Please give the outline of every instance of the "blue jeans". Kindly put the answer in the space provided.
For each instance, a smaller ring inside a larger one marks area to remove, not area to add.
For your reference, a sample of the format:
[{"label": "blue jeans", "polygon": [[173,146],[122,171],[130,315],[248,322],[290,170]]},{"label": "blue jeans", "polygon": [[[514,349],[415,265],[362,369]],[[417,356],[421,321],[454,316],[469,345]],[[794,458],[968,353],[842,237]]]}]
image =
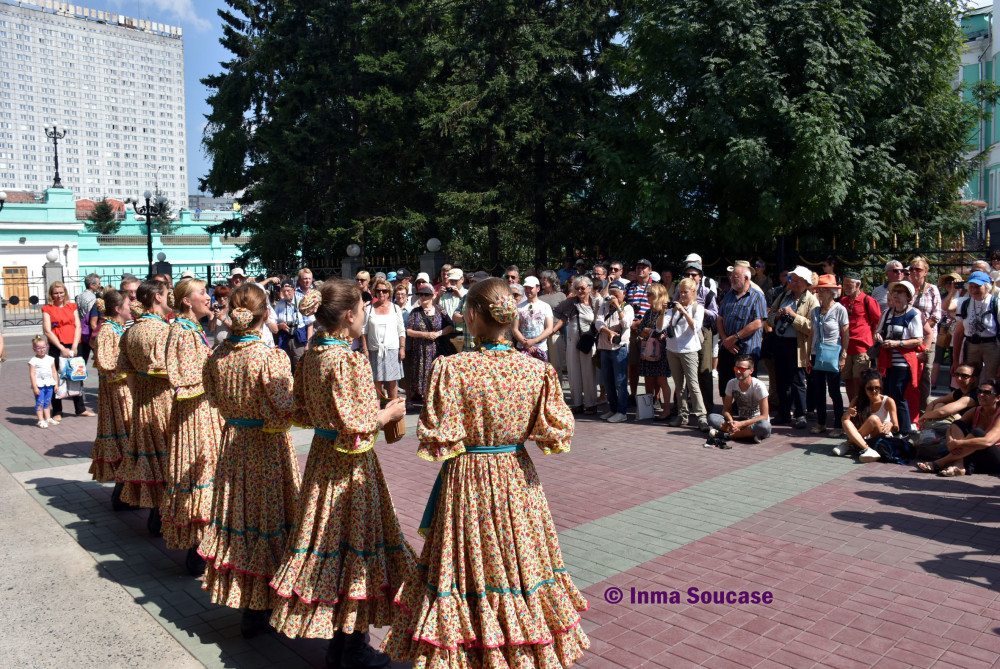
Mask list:
[{"label": "blue jeans", "polygon": [[54,387],[52,386],[39,387],[39,395],[36,397],[35,410],[40,411],[51,407],[51,402],[53,397]]},{"label": "blue jeans", "polygon": [[909,433],[911,428],[911,421],[905,396],[906,391],[911,382],[911,371],[909,367],[902,367],[890,366],[887,370],[885,377],[885,394],[895,400],[900,433],[905,435]]},{"label": "blue jeans", "polygon": [[[750,427],[752,434],[762,440],[770,436],[772,430],[770,421],[766,419],[752,424]],[[719,430],[726,419],[720,414],[714,414],[709,414],[707,419],[709,426],[715,429]],[[734,416],[734,420],[742,420]]]},{"label": "blue jeans", "polygon": [[609,406],[609,410],[624,414],[627,412],[629,394],[627,377],[628,349],[624,346],[616,350],[600,350],[602,379],[607,391]]}]

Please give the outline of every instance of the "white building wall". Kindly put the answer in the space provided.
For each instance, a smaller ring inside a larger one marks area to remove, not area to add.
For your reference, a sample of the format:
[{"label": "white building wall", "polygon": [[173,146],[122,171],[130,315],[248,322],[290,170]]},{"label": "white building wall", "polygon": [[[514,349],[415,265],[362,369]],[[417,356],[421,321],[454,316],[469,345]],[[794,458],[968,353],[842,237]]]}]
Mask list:
[{"label": "white building wall", "polygon": [[[68,11],[58,13],[28,4],[12,5],[0,0],[0,139],[0,190],[44,190],[53,180],[53,145],[43,130],[54,125],[69,132],[59,143],[59,167],[64,188],[72,188],[77,198],[125,197],[159,186],[175,208],[186,206],[188,201],[184,82],[183,42],[176,27],[138,22],[147,30],[118,25],[119,17],[57,2]],[[106,16],[108,23],[77,16],[81,11],[89,16]]]}]

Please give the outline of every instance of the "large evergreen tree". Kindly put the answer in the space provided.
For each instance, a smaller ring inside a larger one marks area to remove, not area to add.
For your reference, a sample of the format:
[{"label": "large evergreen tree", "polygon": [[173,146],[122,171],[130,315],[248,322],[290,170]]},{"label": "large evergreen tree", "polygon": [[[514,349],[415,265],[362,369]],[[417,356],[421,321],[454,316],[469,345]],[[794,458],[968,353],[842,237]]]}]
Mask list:
[{"label": "large evergreen tree", "polygon": [[649,223],[652,240],[683,239],[690,244],[770,245],[776,234],[809,231],[829,237],[879,239],[915,229],[954,228],[968,223],[955,200],[976,162],[962,158],[966,140],[980,118],[975,106],[964,103],[953,89],[961,48],[958,0],[766,0],[762,2],[709,0],[637,0],[629,17],[629,71],[637,140],[629,147],[627,183],[637,204],[637,218]]},{"label": "large evergreen tree", "polygon": [[116,234],[120,228],[121,224],[117,217],[113,207],[106,197],[96,203],[85,225],[86,231],[106,235]]}]

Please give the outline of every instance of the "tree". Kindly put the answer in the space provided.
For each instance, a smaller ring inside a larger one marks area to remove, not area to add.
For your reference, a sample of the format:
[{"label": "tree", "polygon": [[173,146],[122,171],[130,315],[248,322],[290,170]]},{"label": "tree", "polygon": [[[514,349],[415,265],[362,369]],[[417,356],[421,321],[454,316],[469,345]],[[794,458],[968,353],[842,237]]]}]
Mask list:
[{"label": "tree", "polygon": [[117,233],[120,228],[121,224],[112,205],[105,197],[96,203],[86,222],[85,227],[88,232],[95,232],[102,235],[112,235]]},{"label": "tree", "polygon": [[151,202],[152,206],[160,206],[160,213],[156,216],[152,217],[152,227],[153,231],[166,235],[174,234],[176,227],[173,215],[171,202],[157,187]]},{"label": "tree", "polygon": [[[965,156],[966,141],[982,117],[981,106],[963,101],[953,88],[961,51],[958,0],[884,1],[767,0],[763,2],[704,0],[636,0],[628,16],[629,52],[626,71],[636,135],[625,153],[623,178],[637,203],[636,218],[649,224],[651,242],[681,239],[690,246],[716,244],[771,246],[776,235],[813,231],[827,238],[887,240],[896,232],[954,230],[969,224],[956,199],[978,162]],[[996,98],[995,87],[985,86],[976,91],[979,100]]]}]

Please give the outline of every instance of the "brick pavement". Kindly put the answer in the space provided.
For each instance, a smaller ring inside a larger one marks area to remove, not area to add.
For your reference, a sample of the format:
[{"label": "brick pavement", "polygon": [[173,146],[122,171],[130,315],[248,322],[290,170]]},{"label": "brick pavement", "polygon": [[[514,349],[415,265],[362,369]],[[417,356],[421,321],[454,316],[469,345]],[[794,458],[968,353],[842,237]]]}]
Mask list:
[{"label": "brick pavement", "polygon": [[[558,527],[569,570],[592,604],[583,621],[593,646],[579,666],[595,669],[651,667],[1000,667],[1000,508],[996,478],[981,476],[945,480],[895,465],[857,463],[828,455],[833,441],[812,439],[783,427],[760,446],[737,446],[731,451],[702,449],[700,434],[650,423],[613,425],[582,419],[570,455],[534,458]],[[266,637],[245,641],[238,634],[239,613],[209,604],[196,581],[184,575],[183,554],[145,536],[145,513],[113,514],[109,509],[110,487],[87,480],[89,444],[96,426],[94,419],[67,418],[62,426],[44,431],[34,428],[23,375],[18,368],[28,354],[28,339],[9,338],[10,359],[0,378],[0,462],[97,562],[103,576],[117,582],[194,656],[208,667],[321,666],[325,642]],[[379,456],[404,530],[417,551],[422,543],[415,530],[438,466],[415,458],[412,432],[399,443],[379,447]],[[701,590],[753,590],[773,592],[773,604],[690,604],[685,601],[692,586]],[[631,603],[642,591],[679,592],[679,603]],[[311,435],[299,430],[293,435],[303,464]],[[604,598],[620,590],[624,600],[613,605]]]}]

